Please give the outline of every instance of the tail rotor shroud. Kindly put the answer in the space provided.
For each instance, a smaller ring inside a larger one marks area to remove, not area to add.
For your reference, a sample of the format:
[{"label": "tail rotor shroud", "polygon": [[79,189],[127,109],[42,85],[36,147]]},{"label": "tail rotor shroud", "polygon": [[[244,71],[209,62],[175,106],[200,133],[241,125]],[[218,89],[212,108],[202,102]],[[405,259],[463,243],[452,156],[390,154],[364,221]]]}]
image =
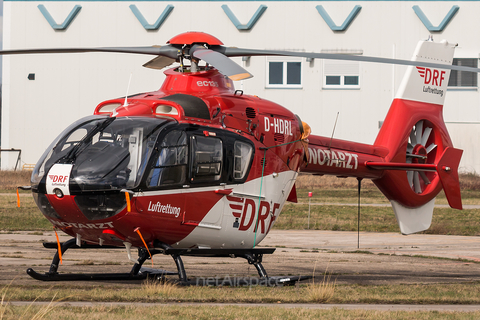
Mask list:
[{"label": "tail rotor shroud", "polygon": [[[437,149],[437,144],[435,144],[433,128],[432,124],[425,120],[419,120],[413,127],[410,133],[406,151],[406,163],[434,164],[435,157]],[[417,171],[407,171],[407,176],[408,182],[414,192],[418,194],[425,192],[428,186],[437,175],[437,172]]]}]

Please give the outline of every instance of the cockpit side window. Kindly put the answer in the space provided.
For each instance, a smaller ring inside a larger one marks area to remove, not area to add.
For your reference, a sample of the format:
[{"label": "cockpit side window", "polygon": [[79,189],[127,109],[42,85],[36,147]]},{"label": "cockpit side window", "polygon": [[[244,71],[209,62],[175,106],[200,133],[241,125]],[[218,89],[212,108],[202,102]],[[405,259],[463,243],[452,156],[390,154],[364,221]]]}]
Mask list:
[{"label": "cockpit side window", "polygon": [[213,137],[195,136],[191,136],[192,164],[192,173],[191,182],[199,182],[218,181],[221,177],[223,157],[223,144],[221,139]]},{"label": "cockpit side window", "polygon": [[67,157],[76,150],[82,145],[83,141],[87,136],[90,133],[100,126],[107,120],[102,118],[98,119],[84,123],[81,127],[78,127],[73,130],[60,139],[58,143],[51,149],[51,153],[46,157],[46,167],[49,168],[56,162],[65,157]]},{"label": "cockpit side window", "polygon": [[184,131],[177,130],[173,130],[166,135],[159,146],[158,158],[156,159],[147,179],[147,185],[150,187],[169,185],[184,184],[186,180],[188,170],[187,166],[188,162],[188,155],[187,136]]},{"label": "cockpit side window", "polygon": [[240,180],[244,179],[248,171],[251,160],[253,153],[253,148],[250,144],[240,141],[235,141],[234,148],[234,173],[233,178],[236,180]]}]

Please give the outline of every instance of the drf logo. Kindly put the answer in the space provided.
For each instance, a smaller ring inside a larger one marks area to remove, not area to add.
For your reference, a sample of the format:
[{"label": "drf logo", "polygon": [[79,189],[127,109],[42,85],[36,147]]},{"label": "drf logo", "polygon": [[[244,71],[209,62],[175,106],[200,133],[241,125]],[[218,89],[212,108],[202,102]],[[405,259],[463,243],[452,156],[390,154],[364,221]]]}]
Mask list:
[{"label": "drf logo", "polygon": [[65,183],[68,179],[69,176],[57,175],[48,175],[48,176],[52,181],[54,183]]},{"label": "drf logo", "polygon": [[[258,215],[258,225],[262,234],[267,234],[280,212],[280,203],[274,203],[271,211],[270,208],[270,203],[266,201],[261,201],[259,209],[256,208],[257,203],[252,199],[227,196],[232,213],[235,218],[235,221],[233,227],[241,231],[248,231],[254,224],[255,219]],[[271,216],[270,220],[267,225],[266,219]],[[254,226],[254,232],[258,231]]]},{"label": "drf logo", "polygon": [[424,84],[429,84],[435,86],[442,86],[442,83],[445,78],[445,71],[439,71],[439,70],[422,67],[416,67],[421,77],[424,78]]}]

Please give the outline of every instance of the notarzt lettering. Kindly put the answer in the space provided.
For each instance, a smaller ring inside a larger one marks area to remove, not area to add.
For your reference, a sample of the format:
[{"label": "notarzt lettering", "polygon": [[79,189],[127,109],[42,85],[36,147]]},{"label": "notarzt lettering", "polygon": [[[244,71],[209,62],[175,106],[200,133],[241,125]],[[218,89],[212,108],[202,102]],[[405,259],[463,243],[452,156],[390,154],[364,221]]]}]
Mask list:
[{"label": "notarzt lettering", "polygon": [[355,170],[358,168],[358,154],[356,154],[331,150],[321,149],[317,149],[309,148],[309,163],[330,166],[342,167],[343,168]]},{"label": "notarzt lettering", "polygon": [[102,229],[113,228],[113,226],[112,222],[100,223],[85,223],[87,224],[68,222],[62,222],[54,220],[48,220],[54,225],[61,227],[70,227],[80,229]]}]

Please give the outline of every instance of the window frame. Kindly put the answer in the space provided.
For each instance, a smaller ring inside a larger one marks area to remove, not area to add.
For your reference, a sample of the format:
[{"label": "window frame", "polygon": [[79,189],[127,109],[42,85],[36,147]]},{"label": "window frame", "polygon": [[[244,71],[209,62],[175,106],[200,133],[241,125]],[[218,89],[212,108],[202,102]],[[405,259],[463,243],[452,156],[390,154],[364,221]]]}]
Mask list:
[{"label": "window frame", "polygon": [[[218,183],[222,181],[223,174],[224,170],[224,162],[225,158],[224,141],[220,137],[214,136],[207,136],[199,134],[191,134],[188,138],[190,157],[190,161],[188,165],[190,173],[189,176],[189,182],[193,184],[202,183]],[[197,140],[198,138],[212,140],[210,141],[216,140],[220,141],[220,149],[221,153],[220,157],[220,161],[216,161],[202,162],[199,164],[212,164],[219,163],[220,167],[217,174],[213,175],[212,174],[200,175],[196,175],[195,170],[197,161],[196,160],[196,150],[194,150],[194,140]]]},{"label": "window frame", "polygon": [[[234,181],[245,181],[249,173],[251,166],[252,160],[254,156],[255,147],[253,145],[242,140],[241,140],[236,139],[233,143],[233,150],[234,148],[233,157],[233,165],[232,176]],[[246,155],[240,154],[239,157],[236,153],[237,149],[237,144],[243,144],[249,147],[250,147],[250,149],[248,153],[249,159],[246,161],[242,163],[242,161],[240,160],[240,166],[245,165],[245,167],[244,168],[240,168],[240,170],[236,170],[237,161],[240,159],[246,159],[244,157],[248,155]],[[241,177],[237,178],[236,175],[237,172],[239,172],[242,174]]]},{"label": "window frame", "polygon": [[[266,83],[265,87],[271,89],[303,89],[303,81],[304,73],[303,69],[304,63],[304,59],[299,57],[266,57]],[[282,72],[283,70],[282,79],[282,84],[270,84],[270,62],[277,63],[283,63]],[[300,63],[300,84],[287,84],[288,74],[288,63]]]},{"label": "window frame", "polygon": [[[185,185],[188,181],[189,177],[189,145],[188,140],[189,138],[187,133],[183,128],[179,128],[168,131],[165,135],[162,135],[161,139],[157,138],[158,140],[156,144],[156,150],[151,160],[153,161],[149,168],[150,168],[148,174],[146,174],[146,185],[148,189],[177,186],[181,185]],[[171,183],[165,184],[158,184],[162,176],[160,170],[157,183],[151,186],[151,180],[154,174],[154,171],[158,169],[161,170],[163,169],[172,170],[179,167],[185,167],[185,174],[184,179],[178,182]],[[178,152],[179,148],[186,148],[185,163],[178,163],[178,157],[175,164],[168,164],[156,165],[161,156],[163,150],[167,150],[168,153],[170,149],[175,149],[175,152]],[[166,137],[174,131],[178,131],[182,132],[185,136],[185,144],[178,145],[174,145],[162,146],[162,144],[165,140]]]},{"label": "window frame", "polygon": [[[458,78],[458,73],[460,73],[460,80],[463,71],[451,70],[447,86],[447,90],[456,91],[463,91],[461,90],[470,91],[477,91],[479,86],[478,73],[476,75],[476,85],[474,86],[466,86],[456,85],[454,86],[450,85],[450,80],[455,72]],[[480,58],[464,57],[456,57],[458,58],[454,58],[452,64],[459,60],[472,60],[477,62],[477,65],[474,67],[478,67]],[[460,64],[455,64],[458,65]]]},{"label": "window frame", "polygon": [[[194,128],[190,125],[181,125],[174,128],[171,127],[157,136],[157,140],[155,144],[155,149],[152,153],[149,159],[140,185],[140,189],[150,191],[189,188],[217,186],[224,184],[238,184],[246,181],[251,171],[251,167],[255,157],[256,149],[255,143],[240,135],[230,132],[209,127],[196,127]],[[167,135],[173,130],[177,130],[185,132],[187,141],[187,153],[186,176],[183,183],[156,185],[158,184],[150,185],[150,180],[152,176],[162,148],[162,143]],[[192,155],[193,149],[191,139],[194,136],[198,136],[205,137],[206,129],[210,138],[215,138],[220,140],[222,144],[222,154],[220,176],[218,180],[194,178],[193,171]],[[235,145],[237,141],[242,143],[247,144],[251,147],[250,159],[245,164],[246,167],[244,176],[240,178],[235,178]]]},{"label": "window frame", "polygon": [[[331,89],[342,90],[359,90],[361,87],[361,64],[359,61],[333,60],[324,59],[322,66],[323,70],[322,71],[322,88],[327,90]],[[357,70],[358,72],[354,73],[338,72],[327,72],[328,65],[332,66],[336,63],[341,64],[356,64]],[[353,77],[356,76],[358,80],[358,84],[353,85],[345,84],[345,77]],[[336,77],[336,76],[340,77],[340,84],[327,84],[327,77]],[[362,55],[360,54],[350,54],[353,55]],[[334,53],[333,51],[328,53]]]}]

